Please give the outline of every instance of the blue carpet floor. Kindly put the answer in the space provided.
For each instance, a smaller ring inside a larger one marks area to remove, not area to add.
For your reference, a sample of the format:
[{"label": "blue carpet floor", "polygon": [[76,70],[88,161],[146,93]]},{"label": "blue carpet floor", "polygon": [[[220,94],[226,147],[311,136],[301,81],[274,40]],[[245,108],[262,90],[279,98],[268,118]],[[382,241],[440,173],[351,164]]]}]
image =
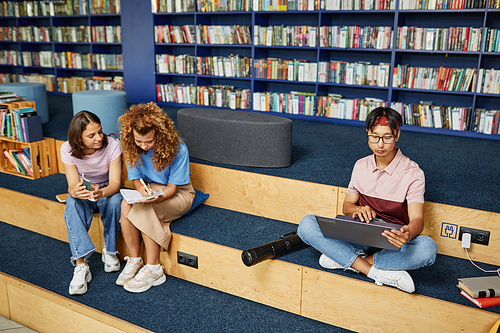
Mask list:
[{"label": "blue carpet floor", "polygon": [[84,295],[70,296],[67,291],[73,270],[69,262],[70,251],[67,243],[63,242],[1,222],[0,223],[0,271],[71,299],[154,332],[322,332],[341,333],[350,331],[296,315],[169,276],[166,283],[139,294],[131,294],[115,284],[118,273],[105,273],[99,255],[94,253],[89,262],[93,278],[89,285],[89,291]]}]

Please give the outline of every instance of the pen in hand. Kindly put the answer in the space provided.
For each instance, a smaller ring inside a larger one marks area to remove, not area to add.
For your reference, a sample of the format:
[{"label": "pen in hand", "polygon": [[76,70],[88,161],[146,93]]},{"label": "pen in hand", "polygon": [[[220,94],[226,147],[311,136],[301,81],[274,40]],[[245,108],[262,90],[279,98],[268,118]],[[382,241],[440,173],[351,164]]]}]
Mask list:
[{"label": "pen in hand", "polygon": [[140,178],[140,180],[141,184],[145,187],[146,191],[148,194],[149,195],[151,196],[152,195],[149,188],[148,187],[142,178]]}]

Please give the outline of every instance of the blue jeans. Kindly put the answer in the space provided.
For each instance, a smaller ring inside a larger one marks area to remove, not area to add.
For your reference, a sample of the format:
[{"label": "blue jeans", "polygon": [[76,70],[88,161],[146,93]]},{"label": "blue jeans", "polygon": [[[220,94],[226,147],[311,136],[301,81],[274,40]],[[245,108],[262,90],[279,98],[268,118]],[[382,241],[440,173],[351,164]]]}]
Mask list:
[{"label": "blue jeans", "polygon": [[88,231],[91,225],[94,213],[99,211],[103,225],[103,230],[106,251],[112,254],[116,254],[116,239],[120,231],[120,218],[122,195],[118,192],[111,196],[102,198],[95,202],[89,200],[75,199],[68,194],[66,201],[66,207],[64,212],[64,216],[68,235],[68,239],[72,254],[71,262],[74,266],[76,259],[82,258],[87,261],[91,254],[95,251],[95,247],[90,238]]},{"label": "blue jeans", "polygon": [[[425,266],[429,266],[434,263],[437,252],[437,244],[428,236],[419,235],[409,242],[403,245],[399,251],[394,251],[385,249],[381,249],[373,255],[373,266],[378,269],[385,270],[414,270]],[[371,247],[330,238],[324,237],[316,220],[315,215],[307,215],[301,221],[298,228],[298,235],[305,243],[315,248],[345,268],[350,267],[358,256],[364,256]]]}]

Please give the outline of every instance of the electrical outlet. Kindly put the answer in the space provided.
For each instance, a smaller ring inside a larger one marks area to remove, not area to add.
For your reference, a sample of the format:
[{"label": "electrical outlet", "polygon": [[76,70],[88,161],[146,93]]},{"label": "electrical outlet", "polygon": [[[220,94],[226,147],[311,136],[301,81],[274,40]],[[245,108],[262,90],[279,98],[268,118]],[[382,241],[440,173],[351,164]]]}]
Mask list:
[{"label": "electrical outlet", "polygon": [[474,243],[485,245],[489,245],[490,232],[488,231],[476,229],[465,227],[460,227],[459,234],[459,240],[462,240],[462,234],[465,233],[470,233],[471,235],[471,242]]},{"label": "electrical outlet", "polygon": [[179,264],[181,264],[189,266],[197,269],[198,267],[198,257],[194,255],[189,254],[178,251],[177,252],[177,260]]}]

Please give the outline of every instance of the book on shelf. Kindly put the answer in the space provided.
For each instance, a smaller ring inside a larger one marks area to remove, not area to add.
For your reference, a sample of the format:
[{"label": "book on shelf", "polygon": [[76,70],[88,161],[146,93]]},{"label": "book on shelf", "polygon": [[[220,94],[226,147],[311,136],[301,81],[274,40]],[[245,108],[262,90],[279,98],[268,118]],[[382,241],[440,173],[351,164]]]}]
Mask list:
[{"label": "book on shelf", "polygon": [[460,278],[458,280],[458,286],[461,290],[465,291],[468,295],[474,298],[481,298],[496,297],[500,296],[500,276],[484,276],[480,277]]},{"label": "book on shelf", "polygon": [[18,173],[28,176],[33,176],[33,172],[32,165],[31,161],[29,157],[29,153],[25,151],[30,149],[24,148],[19,149],[12,149],[8,150],[6,149],[3,151],[4,155]]},{"label": "book on shelf", "polygon": [[459,293],[472,302],[477,306],[480,308],[484,308],[496,306],[500,306],[500,296],[493,297],[475,298],[471,297],[468,293],[463,290]]}]

